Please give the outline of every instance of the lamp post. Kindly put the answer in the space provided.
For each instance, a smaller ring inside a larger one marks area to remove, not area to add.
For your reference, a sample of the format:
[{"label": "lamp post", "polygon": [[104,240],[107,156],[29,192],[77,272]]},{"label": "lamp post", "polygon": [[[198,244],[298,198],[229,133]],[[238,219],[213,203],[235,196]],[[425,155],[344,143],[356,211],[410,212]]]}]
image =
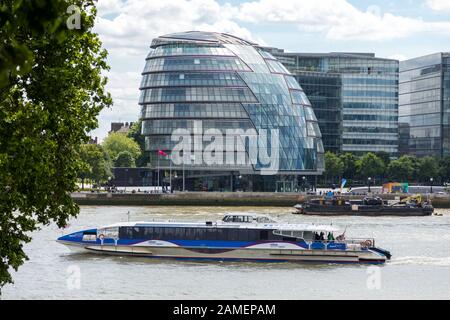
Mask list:
[{"label": "lamp post", "polygon": [[183,193],[185,190],[185,164],[183,159]]},{"label": "lamp post", "polygon": [[157,175],[158,191],[159,193],[160,181],[160,158],[159,160],[160,156],[158,152],[157,167],[158,168]]},{"label": "lamp post", "polygon": [[126,194],[126,187],[128,184],[128,168],[126,168],[125,171],[125,186],[124,191]]},{"label": "lamp post", "polygon": [[368,177],[368,193],[372,192],[371,191],[370,187],[371,183],[371,177]]},{"label": "lamp post", "polygon": [[172,153],[170,153],[169,159],[170,169],[170,173],[169,171],[170,176],[169,180],[170,188],[170,193],[172,193]]},{"label": "lamp post", "polygon": [[430,193],[433,193],[433,180],[434,180],[432,176],[430,179]]},{"label": "lamp post", "polygon": [[303,186],[303,191],[306,191],[305,183],[306,179],[306,176],[303,176],[302,179],[303,183],[302,188]]}]

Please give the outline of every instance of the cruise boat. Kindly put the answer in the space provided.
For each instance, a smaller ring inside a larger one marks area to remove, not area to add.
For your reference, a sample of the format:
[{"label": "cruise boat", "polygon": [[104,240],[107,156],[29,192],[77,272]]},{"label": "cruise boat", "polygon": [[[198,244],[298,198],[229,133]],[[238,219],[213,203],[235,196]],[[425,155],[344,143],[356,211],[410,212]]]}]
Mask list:
[{"label": "cruise boat", "polygon": [[191,222],[123,222],[103,227],[79,231],[61,237],[56,240],[76,251],[82,251],[102,254],[123,255],[157,258],[167,258],[201,260],[238,261],[336,263],[359,263],[382,264],[391,258],[389,251],[376,247],[374,239],[345,239],[345,232],[338,235],[338,229],[331,225],[297,224],[279,223],[268,216],[249,214],[227,214],[221,221]]}]

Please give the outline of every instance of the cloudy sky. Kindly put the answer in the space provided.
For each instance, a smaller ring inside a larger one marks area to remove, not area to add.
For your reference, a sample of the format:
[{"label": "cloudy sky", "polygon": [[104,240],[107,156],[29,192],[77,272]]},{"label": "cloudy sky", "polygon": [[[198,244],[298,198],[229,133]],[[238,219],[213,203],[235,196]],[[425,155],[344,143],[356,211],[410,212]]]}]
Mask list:
[{"label": "cloudy sky", "polygon": [[439,51],[450,51],[450,0],[316,0],[250,0],[246,1],[230,0],[98,0],[98,17],[95,29],[109,53],[109,88],[114,100],[114,107],[102,112],[99,119],[99,128],[91,134],[102,139],[107,135],[111,122],[122,121],[134,121],[139,117],[138,89],[146,55],[152,39],[168,33],[195,30],[225,32],[265,45],[281,48],[293,52],[322,52],[341,51],[374,52],[378,56],[402,60]]}]

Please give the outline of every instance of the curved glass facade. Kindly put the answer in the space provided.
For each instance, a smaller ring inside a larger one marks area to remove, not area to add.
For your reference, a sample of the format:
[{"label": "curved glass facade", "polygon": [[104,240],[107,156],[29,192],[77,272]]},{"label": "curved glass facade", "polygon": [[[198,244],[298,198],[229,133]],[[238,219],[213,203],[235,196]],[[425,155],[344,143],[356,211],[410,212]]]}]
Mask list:
[{"label": "curved glass facade", "polygon": [[[170,140],[172,132],[177,129],[185,129],[195,131],[199,125],[203,131],[214,129],[226,134],[227,129],[252,129],[259,135],[262,131],[277,132],[278,142],[275,146],[268,138],[266,144],[259,144],[257,148],[263,148],[266,154],[278,154],[277,175],[286,175],[321,174],[324,168],[323,147],[319,127],[310,102],[300,86],[285,67],[271,55],[262,51],[253,43],[225,34],[202,32],[186,32],[159,37],[153,40],[143,73],[141,84],[141,96],[139,102],[142,108],[141,117],[143,121],[142,132],[146,138],[146,145],[150,155],[150,165],[155,168],[168,168],[170,164],[168,158],[158,156],[158,149],[170,154],[176,142]],[[229,163],[210,165],[196,159],[184,169],[197,172],[200,177],[202,172],[220,171],[237,174],[258,175],[264,167],[264,163],[240,164],[233,165]],[[242,138],[248,158],[249,148],[245,141],[246,136]],[[180,168],[172,164],[174,170]],[[198,143],[193,148],[200,148]]]}]

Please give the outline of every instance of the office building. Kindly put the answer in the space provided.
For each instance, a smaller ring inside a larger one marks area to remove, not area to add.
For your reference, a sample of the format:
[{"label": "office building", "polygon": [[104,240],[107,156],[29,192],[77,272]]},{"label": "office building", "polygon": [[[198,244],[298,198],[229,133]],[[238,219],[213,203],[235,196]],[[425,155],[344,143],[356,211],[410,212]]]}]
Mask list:
[{"label": "office building", "polygon": [[450,52],[445,53],[437,53],[402,61],[400,65],[399,110],[400,153],[414,155],[419,157],[431,155],[442,157],[450,155]]},{"label": "office building", "polygon": [[276,48],[264,48],[278,58],[284,65],[296,78],[309,97],[318,120],[326,150],[335,152],[339,150],[343,152],[351,152],[359,156],[370,151],[374,152],[383,151],[388,152],[392,157],[396,157],[398,153],[398,72],[399,66],[397,60],[378,58],[372,53],[288,53]]}]

